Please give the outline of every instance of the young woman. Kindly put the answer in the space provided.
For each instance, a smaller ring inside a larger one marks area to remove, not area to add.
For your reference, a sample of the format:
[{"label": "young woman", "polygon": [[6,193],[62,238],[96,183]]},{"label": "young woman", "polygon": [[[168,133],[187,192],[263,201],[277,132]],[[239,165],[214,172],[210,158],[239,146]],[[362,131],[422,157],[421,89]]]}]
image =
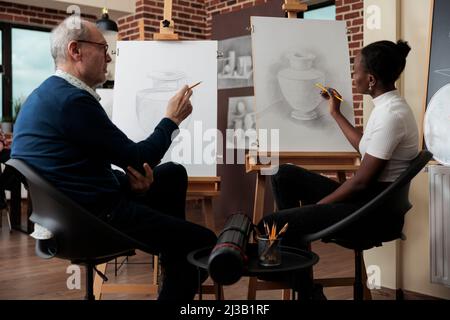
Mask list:
[{"label": "young woman", "polygon": [[[411,49],[406,42],[400,41],[396,43],[388,41],[380,41],[364,47],[354,62],[354,81],[357,93],[371,95],[375,106],[363,134],[349,123],[340,111],[340,100],[334,96],[341,96],[334,88],[320,94],[329,101],[329,111],[352,146],[361,154],[362,160],[361,165],[354,177],[341,184],[333,180],[293,165],[282,165],[272,179],[273,191],[279,211],[265,217],[258,227],[263,230],[263,220],[269,224],[276,223],[278,231],[285,223],[289,223],[287,231],[283,237],[281,244],[305,249],[307,244],[300,242],[300,235],[317,232],[341,220],[355,211],[383,190],[401,174],[418,153],[418,129],[411,109],[396,89],[395,83],[405,68],[406,58]],[[302,273],[301,280],[305,298],[314,298],[310,279],[311,269]],[[368,222],[397,223],[381,213],[375,217],[369,217]],[[319,293],[318,297],[324,297]]]}]

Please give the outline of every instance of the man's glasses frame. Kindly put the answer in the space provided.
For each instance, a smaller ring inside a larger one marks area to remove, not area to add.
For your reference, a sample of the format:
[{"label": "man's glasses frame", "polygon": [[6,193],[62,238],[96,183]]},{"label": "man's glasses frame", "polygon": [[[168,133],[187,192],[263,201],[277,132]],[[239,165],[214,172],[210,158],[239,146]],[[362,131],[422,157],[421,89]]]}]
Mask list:
[{"label": "man's glasses frame", "polygon": [[76,40],[77,42],[86,43],[94,44],[99,45],[104,47],[105,55],[109,52],[108,51],[109,45],[106,43],[102,43],[96,42],[85,40]]}]

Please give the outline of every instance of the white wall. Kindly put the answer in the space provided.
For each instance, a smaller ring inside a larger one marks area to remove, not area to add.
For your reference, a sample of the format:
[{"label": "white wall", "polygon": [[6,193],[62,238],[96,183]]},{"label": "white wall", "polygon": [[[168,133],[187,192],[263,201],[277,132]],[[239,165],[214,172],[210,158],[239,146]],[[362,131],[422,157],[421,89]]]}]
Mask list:
[{"label": "white wall", "polygon": [[[409,240],[404,243],[402,252],[403,268],[403,281],[405,289],[433,296],[450,299],[450,288],[430,283],[430,260],[429,219],[429,196],[428,173],[421,173],[414,181],[411,191],[411,201],[414,206],[407,216],[404,231]],[[422,126],[424,105],[426,92],[428,51],[429,50],[431,15],[431,0],[416,1],[412,7],[410,1],[402,0],[402,13],[401,18],[402,36],[409,41],[413,49],[408,59],[408,66],[405,71],[404,78],[404,95],[412,108],[420,126]]]},{"label": "white wall", "polygon": [[[399,35],[399,27],[398,18],[400,11],[400,0],[364,0],[365,21],[364,26],[364,45],[380,40],[387,40],[396,41]],[[400,263],[397,257],[399,242],[394,240],[380,248],[373,249],[365,253],[365,260],[366,266],[375,265],[380,266],[381,270],[381,276],[382,286],[387,288],[396,289],[399,285],[395,276],[397,269],[400,268]],[[373,108],[372,99],[368,96],[364,96],[364,128]]]},{"label": "white wall", "polygon": [[[385,246],[368,251],[365,255],[366,265],[374,264],[380,266],[382,274],[381,278],[382,286],[395,289],[400,287],[405,290],[446,299],[450,299],[450,288],[430,283],[429,199],[428,174],[422,171],[413,181],[410,192],[410,197],[413,207],[406,216],[404,230],[407,240],[389,243]],[[365,9],[372,4],[380,6],[382,14],[382,23],[381,30],[369,30],[365,27],[365,45],[375,41],[384,39],[395,40],[401,38],[409,42],[412,49],[408,57],[406,69],[398,86],[402,94],[411,106],[419,126],[422,127],[423,105],[425,100],[427,75],[426,64],[428,57],[429,36],[431,20],[431,0],[414,1],[413,6],[410,0],[365,0]],[[366,122],[370,113],[371,106],[367,99],[364,106],[364,117]],[[397,268],[399,277],[394,276]]]}]

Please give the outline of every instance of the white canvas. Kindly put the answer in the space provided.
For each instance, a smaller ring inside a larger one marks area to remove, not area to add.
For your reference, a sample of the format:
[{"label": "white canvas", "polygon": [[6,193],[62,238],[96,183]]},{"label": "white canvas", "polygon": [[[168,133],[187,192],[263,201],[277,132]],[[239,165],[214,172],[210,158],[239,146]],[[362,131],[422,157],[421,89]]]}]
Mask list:
[{"label": "white canvas", "polygon": [[[194,88],[191,100],[193,107],[193,113],[180,125],[180,129],[188,130],[189,136],[179,134],[161,162],[173,161],[181,163],[186,167],[189,176],[216,176],[216,153],[217,147],[215,138],[208,134],[207,129],[213,129],[209,133],[216,132],[217,124],[217,41],[118,41],[117,46],[113,115],[113,122],[134,141],[141,141],[149,136],[165,114],[168,99],[172,96],[185,84],[190,85],[203,81],[200,85]],[[182,149],[187,144],[190,148]]]},{"label": "white canvas", "polygon": [[[251,21],[253,28],[252,41],[254,64],[254,73],[257,129],[279,129],[280,151],[321,152],[330,152],[355,151],[348,142],[336,123],[329,114],[327,101],[320,96],[320,90],[314,84],[319,82],[326,86],[335,88],[343,96],[344,102],[341,106],[342,114],[354,125],[354,120],[349,53],[345,22],[337,21],[310,20],[279,18],[252,17]],[[260,149],[264,146],[260,138]]]}]

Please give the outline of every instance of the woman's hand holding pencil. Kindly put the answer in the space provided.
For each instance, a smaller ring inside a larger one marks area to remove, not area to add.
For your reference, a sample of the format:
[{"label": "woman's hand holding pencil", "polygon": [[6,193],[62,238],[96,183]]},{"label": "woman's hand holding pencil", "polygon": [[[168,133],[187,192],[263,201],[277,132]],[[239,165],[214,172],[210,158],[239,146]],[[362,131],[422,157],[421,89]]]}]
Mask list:
[{"label": "woman's hand holding pencil", "polygon": [[340,113],[340,108],[341,102],[343,102],[342,96],[334,89],[333,88],[325,87],[317,82],[316,87],[317,87],[321,89],[320,93],[323,98],[329,101],[329,110],[331,115],[338,113]]},{"label": "woman's hand holding pencil", "polygon": [[322,85],[319,83],[314,84],[319,88],[322,89],[321,94],[324,95],[328,95],[328,97],[332,97],[337,99],[343,102],[342,96],[338,93],[335,89],[327,87],[326,89],[323,85]]}]

